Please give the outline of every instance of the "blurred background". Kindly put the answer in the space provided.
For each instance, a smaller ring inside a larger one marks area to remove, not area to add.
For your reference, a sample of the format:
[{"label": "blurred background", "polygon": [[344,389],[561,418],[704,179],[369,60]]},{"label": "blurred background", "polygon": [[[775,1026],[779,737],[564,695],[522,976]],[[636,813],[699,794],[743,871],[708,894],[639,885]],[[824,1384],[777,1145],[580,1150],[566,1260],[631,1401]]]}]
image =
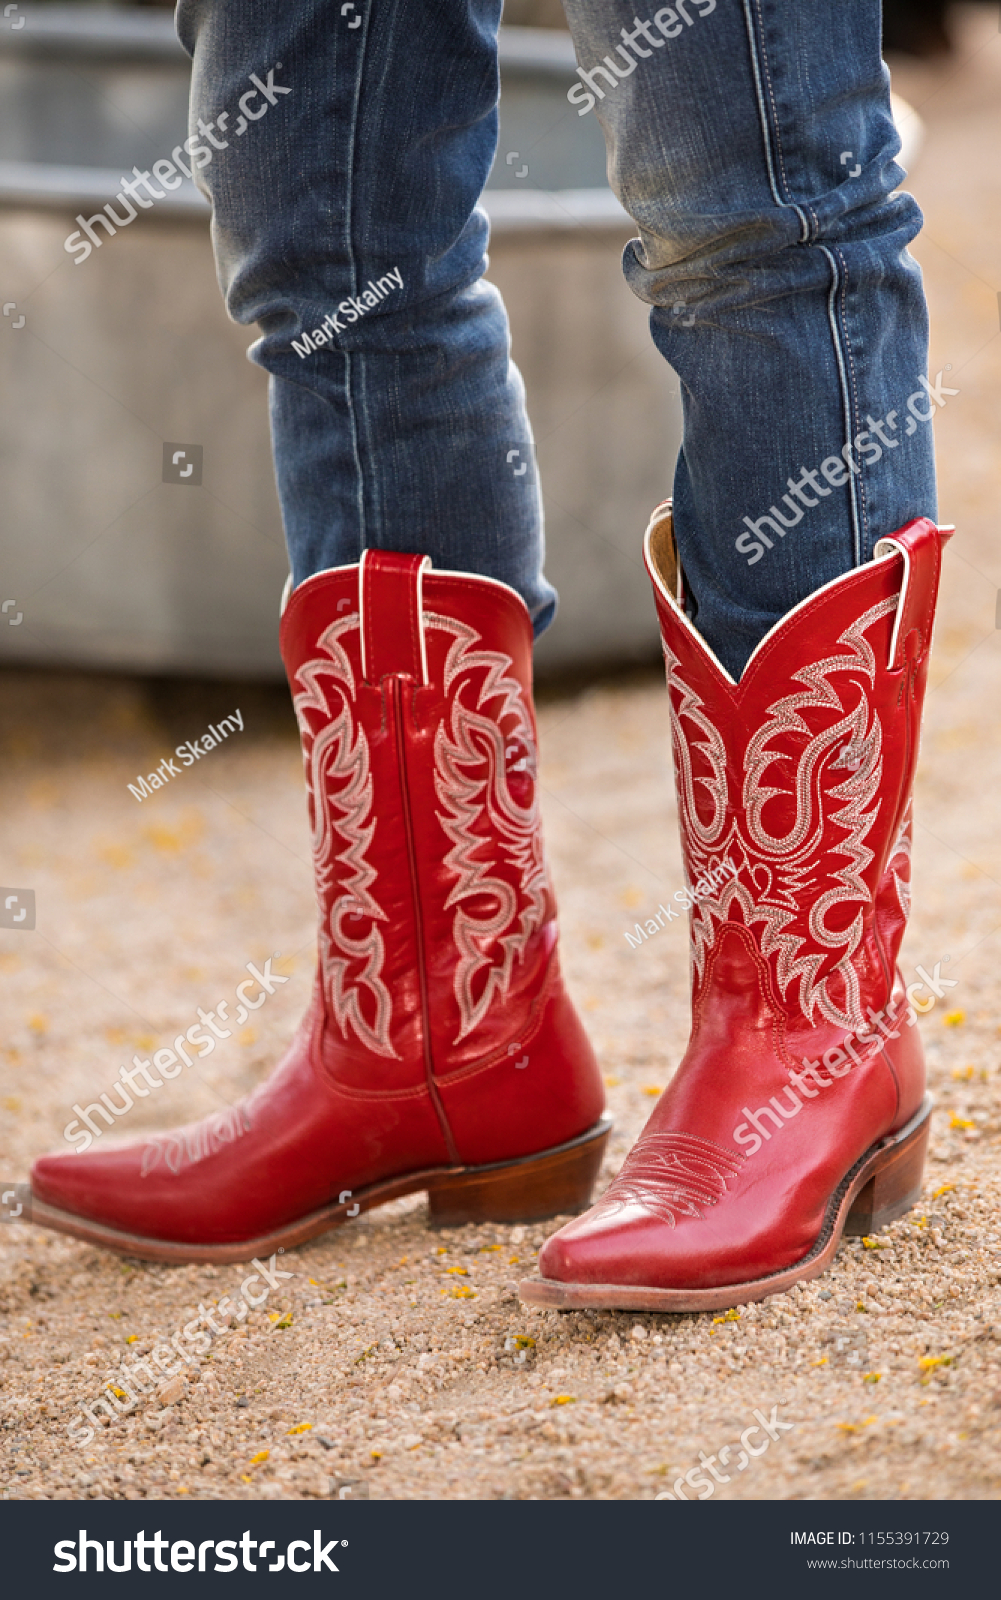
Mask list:
[{"label": "blurred background", "polygon": [[[0,22],[0,277],[20,334],[0,341],[0,379],[11,406],[1,446],[6,499],[0,558],[5,588],[24,616],[17,629],[0,628],[0,660],[167,673],[281,678],[275,620],[287,566],[269,456],[264,374],[245,360],[251,333],[226,321],[209,246],[208,207],[189,180],[79,267],[63,248],[65,237],[121,189],[121,174],[165,156],[185,138],[189,64],[174,35],[171,8],[51,4],[12,7]],[[679,436],[677,384],[648,341],[647,311],[622,284],[618,257],[633,228],[606,185],[604,143],[595,118],[580,119],[565,98],[574,78],[574,55],[567,31],[526,25],[552,15],[521,7],[502,40],[503,105],[500,144],[486,199],[492,223],[491,274],[509,303],[517,358],[526,378],[545,488],[551,575],[563,597],[559,621],[539,647],[540,671],[649,659],[656,637],[638,540],[650,508],[670,486]],[[176,471],[198,456],[198,471],[184,480],[163,466],[165,444],[190,447]]]},{"label": "blurred background", "polygon": [[[164,156],[185,137],[189,64],[174,35],[171,5],[61,4],[7,5],[0,20],[0,279],[6,320],[0,345],[0,382],[9,402],[0,447],[4,503],[0,556],[7,626],[0,625],[0,663],[281,681],[275,613],[287,566],[269,456],[264,374],[245,360],[249,332],[229,323],[221,306],[209,244],[207,205],[189,180],[79,268],[63,247],[78,214],[89,216],[114,197],[123,173]],[[638,545],[649,508],[670,490],[681,428],[678,383],[650,345],[646,309],[625,289],[618,265],[633,228],[606,184],[604,143],[595,117],[580,118],[565,98],[574,79],[574,54],[558,0],[509,0],[502,33],[501,139],[485,202],[492,221],[491,273],[510,309],[515,354],[526,379],[545,497],[550,575],[562,596],[558,619],[537,650],[541,676],[599,671],[656,657],[657,637]],[[926,55],[949,49],[949,7],[926,0],[895,0],[885,14],[893,46]],[[917,147],[918,123],[903,118],[907,160]]]},{"label": "blurred background", "polygon": [[[272,953],[288,983],[200,1068],[136,1105],[123,1132],[132,1137],[213,1112],[251,1089],[278,1060],[308,999],[315,962],[315,906],[299,747],[277,651],[278,604],[287,566],[270,462],[264,374],[244,357],[253,332],[228,323],[215,281],[205,204],[187,184],[77,268],[62,243],[119,188],[121,173],[164,157],[184,135],[188,64],[173,35],[170,8],[0,3],[0,1042],[0,1180],[23,1180],[36,1153],[60,1144],[74,1104],[95,1100],[134,1052],[164,1045]],[[618,258],[633,230],[608,189],[599,126],[566,104],[574,56],[555,0],[510,0],[502,43],[501,141],[486,200],[493,224],[490,274],[506,296],[535,428],[560,616],[539,647],[542,805],[562,920],[562,964],[602,1063],[615,1129],[603,1177],[615,1171],[683,1051],[688,1033],[688,934],[681,920],[636,951],[622,935],[682,883],[662,669],[639,539],[650,508],[671,486],[679,429],[677,382],[649,344],[646,310],[623,284]],[[931,307],[931,369],[957,390],[936,419],[941,515],[959,528],[946,553],[915,803],[915,904],[902,955],[906,974],[944,962],[956,988],[921,1024],[936,1103],[928,1181],[937,1212],[962,1204],[962,1243],[1001,1264],[996,1219],[1001,1202],[1001,909],[998,482],[1001,475],[1001,38],[998,5],[895,2],[885,8],[886,40],[911,189],[926,215],[915,244]],[[971,1414],[945,1389],[937,1423],[917,1355],[959,1348],[954,1296],[977,1293],[949,1235],[950,1281],[912,1327],[914,1379],[877,1391],[888,1425],[849,1442],[837,1430],[875,1403],[859,1374],[807,1360],[808,1414],[826,1419],[747,1493],[823,1500],[861,1494],[859,1445],[875,1498],[997,1497],[999,1395],[970,1367]],[[0,1309],[17,1306],[16,1340],[47,1380],[118,1327],[117,1263],[18,1223],[0,1230]],[[246,730],[139,804],[127,786],[238,707]],[[662,1460],[689,1461],[706,1442],[732,1436],[732,1391],[688,1381],[678,1386],[701,1410],[697,1432],[652,1445]],[[642,1492],[642,1451],[627,1428],[598,1451],[622,1495]],[[38,1376],[12,1361],[0,1373],[0,1404],[27,1408]],[[156,1312],[163,1330],[183,1324],[184,1273],[166,1274]],[[878,1257],[910,1318],[924,1292],[889,1250]],[[105,1457],[66,1493],[117,1494]],[[67,1454],[56,1402],[50,1433],[52,1493]],[[2,921],[7,895],[35,906],[34,925]],[[504,1492],[554,1494],[511,1465]],[[421,1466],[420,1493],[451,1493],[442,1468]],[[66,1366],[66,1402],[89,1392],[85,1368]],[[378,1235],[386,1272],[402,1251],[389,1224]],[[859,1284],[851,1264],[832,1282],[854,1308]],[[405,1326],[411,1305],[402,1286],[387,1303]],[[30,1493],[26,1451],[15,1479]],[[522,1406],[512,1373],[504,1402]]]}]

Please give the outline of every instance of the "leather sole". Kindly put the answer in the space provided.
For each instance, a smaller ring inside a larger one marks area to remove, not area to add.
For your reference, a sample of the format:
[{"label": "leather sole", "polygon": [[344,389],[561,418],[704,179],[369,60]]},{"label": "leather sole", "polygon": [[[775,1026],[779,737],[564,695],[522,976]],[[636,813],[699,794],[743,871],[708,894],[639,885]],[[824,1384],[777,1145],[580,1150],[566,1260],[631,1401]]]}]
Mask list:
[{"label": "leather sole", "polygon": [[361,1212],[414,1192],[428,1191],[430,1222],[441,1227],[481,1221],[500,1223],[534,1222],[562,1214],[574,1214],[588,1207],[612,1126],[612,1118],[605,1113],[597,1123],[573,1140],[515,1161],[463,1167],[425,1169],[376,1183],[291,1223],[251,1239],[218,1243],[177,1242],[128,1233],[31,1198],[31,1221],[131,1257],[168,1262],[220,1264],[243,1263],[289,1249],[354,1219]]},{"label": "leather sole", "polygon": [[868,1235],[907,1212],[920,1196],[933,1100],[927,1093],[916,1115],[897,1132],[871,1147],[847,1174],[830,1199],[818,1239],[808,1254],[796,1263],[773,1274],[750,1281],[705,1288],[660,1288],[635,1285],[575,1283],[543,1278],[523,1280],[518,1291],[523,1303],[549,1309],[604,1309],[664,1312],[689,1312],[718,1310],[765,1299],[822,1274],[833,1260],[842,1236]]}]

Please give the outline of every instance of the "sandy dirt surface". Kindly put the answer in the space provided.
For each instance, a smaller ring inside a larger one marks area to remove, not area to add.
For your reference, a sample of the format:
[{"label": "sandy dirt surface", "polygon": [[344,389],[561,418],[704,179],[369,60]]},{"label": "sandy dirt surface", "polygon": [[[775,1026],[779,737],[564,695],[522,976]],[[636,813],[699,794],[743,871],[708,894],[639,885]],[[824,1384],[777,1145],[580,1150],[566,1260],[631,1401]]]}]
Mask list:
[{"label": "sandy dirt surface", "polygon": [[[956,984],[921,1021],[937,1105],[923,1200],[872,1245],[846,1244],[825,1277],[761,1305],[714,1315],[553,1314],[522,1308],[514,1289],[556,1223],[430,1231],[422,1197],[384,1208],[281,1258],[269,1298],[240,1325],[213,1307],[237,1293],[250,1268],[169,1268],[138,1263],[17,1223],[0,1228],[0,1496],[90,1498],[429,1497],[652,1498],[711,1456],[717,1498],[993,1498],[1001,1485],[1001,1152],[999,1119],[1001,872],[997,498],[999,477],[1001,176],[994,158],[1001,132],[1001,39],[992,10],[966,13],[958,53],[948,64],[899,70],[894,81],[923,114],[928,138],[911,183],[928,216],[918,247],[933,304],[933,369],[959,390],[938,416],[942,515],[961,530],[948,551],[916,806],[915,910],[904,948],[904,971],[941,968]],[[274,952],[284,985],[198,1069],[153,1092],[125,1119],[131,1136],[204,1114],[249,1090],[281,1052],[307,997],[314,951],[314,914],[299,754],[287,701],[272,690],[147,684],[64,674],[10,673],[0,677],[0,809],[5,883],[36,890],[37,930],[0,930],[0,1178],[24,1180],[34,1153],[58,1145],[73,1103],[93,1100],[132,1054],[166,1044]],[[687,1034],[687,958],[680,922],[633,950],[623,934],[682,883],[661,682],[654,674],[542,701],[541,720],[547,837],[560,896],[566,971],[600,1054],[616,1126],[602,1183],[615,1171],[682,1053]],[[218,1327],[202,1360],[131,1412],[88,1430],[82,1410],[204,1308]],[[237,706],[247,730],[140,805],[126,784]]]}]

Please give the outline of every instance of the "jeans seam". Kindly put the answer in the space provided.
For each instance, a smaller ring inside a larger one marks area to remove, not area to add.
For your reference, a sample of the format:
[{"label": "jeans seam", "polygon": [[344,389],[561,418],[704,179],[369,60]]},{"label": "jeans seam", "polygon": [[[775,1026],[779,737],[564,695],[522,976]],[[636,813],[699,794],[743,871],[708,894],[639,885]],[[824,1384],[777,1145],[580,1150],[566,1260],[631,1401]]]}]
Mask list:
[{"label": "jeans seam", "polygon": [[[844,291],[847,281],[847,272],[843,255],[822,244],[818,246],[831,264],[832,281],[828,299],[828,313],[839,374],[848,444],[853,439],[852,416],[855,403],[853,397],[857,392],[856,377],[853,354],[844,315]],[[849,467],[849,484],[852,515],[854,554],[854,564],[856,568],[862,565],[862,525],[867,523],[864,492],[861,471],[857,474]],[[851,369],[851,382],[845,365],[846,356]],[[858,421],[857,410],[854,419]]]},{"label": "jeans seam", "polygon": [[[812,205],[804,208],[790,199],[783,200],[775,170],[777,160],[785,194],[790,192],[783,159],[777,107],[767,62],[761,0],[744,0],[744,11],[770,186],[775,203],[793,209],[800,219],[801,233],[800,244],[816,243],[820,233],[819,221]],[[847,282],[847,270],[843,254],[820,245],[831,266],[832,284],[828,299],[828,314],[837,362],[848,444],[859,430],[852,426],[853,411],[857,422],[857,381],[852,348],[845,318],[844,293]],[[862,474],[850,469],[848,481],[851,507],[854,561],[856,568],[862,564],[863,545],[868,543],[868,515]],[[812,232],[807,212],[812,220]]]},{"label": "jeans seam", "polygon": [[[841,269],[841,293],[839,297],[840,322],[844,347],[851,371],[851,380],[848,398],[849,411],[854,413],[854,423],[848,438],[853,441],[860,430],[861,417],[858,407],[858,384],[853,350],[847,324],[846,303],[848,276],[847,264],[842,252],[834,247]],[[869,544],[868,518],[864,463],[860,463],[858,476],[853,475],[853,517],[855,540],[855,565],[860,566]],[[854,511],[857,505],[858,515],[856,519]]]},{"label": "jeans seam", "polygon": [[[743,0],[746,27],[770,190],[774,201],[780,207],[793,210],[799,219],[801,234],[799,243],[807,243],[810,238],[810,225],[802,207],[790,199],[783,198],[775,170],[775,162],[777,158],[785,194],[790,192],[785,171],[778,125],[778,115],[764,48],[763,25],[761,14],[761,0]],[[756,31],[752,5],[757,16],[758,27]]]},{"label": "jeans seam", "polygon": [[[352,293],[356,295],[358,288],[358,272],[353,237],[353,213],[355,166],[360,98],[369,26],[369,7],[363,9],[363,32],[358,42],[357,59],[348,141],[348,157],[346,165],[345,240],[351,275]],[[355,499],[359,536],[359,556],[367,544],[365,489],[365,475],[363,470],[361,433],[353,386],[353,363],[351,351],[343,351],[346,411],[350,422],[352,455],[356,473]],[[364,390],[364,362],[360,359],[360,388]]]}]

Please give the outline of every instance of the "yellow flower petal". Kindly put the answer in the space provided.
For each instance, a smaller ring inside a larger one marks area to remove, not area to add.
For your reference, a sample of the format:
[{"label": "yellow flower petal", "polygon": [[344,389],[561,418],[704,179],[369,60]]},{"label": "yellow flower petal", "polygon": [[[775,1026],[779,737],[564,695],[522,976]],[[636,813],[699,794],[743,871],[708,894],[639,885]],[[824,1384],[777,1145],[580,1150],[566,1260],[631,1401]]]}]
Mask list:
[{"label": "yellow flower petal", "polygon": [[723,1315],[714,1318],[711,1327],[715,1327],[717,1324],[726,1323],[731,1323],[740,1320],[740,1312],[736,1308],[732,1308]]}]

